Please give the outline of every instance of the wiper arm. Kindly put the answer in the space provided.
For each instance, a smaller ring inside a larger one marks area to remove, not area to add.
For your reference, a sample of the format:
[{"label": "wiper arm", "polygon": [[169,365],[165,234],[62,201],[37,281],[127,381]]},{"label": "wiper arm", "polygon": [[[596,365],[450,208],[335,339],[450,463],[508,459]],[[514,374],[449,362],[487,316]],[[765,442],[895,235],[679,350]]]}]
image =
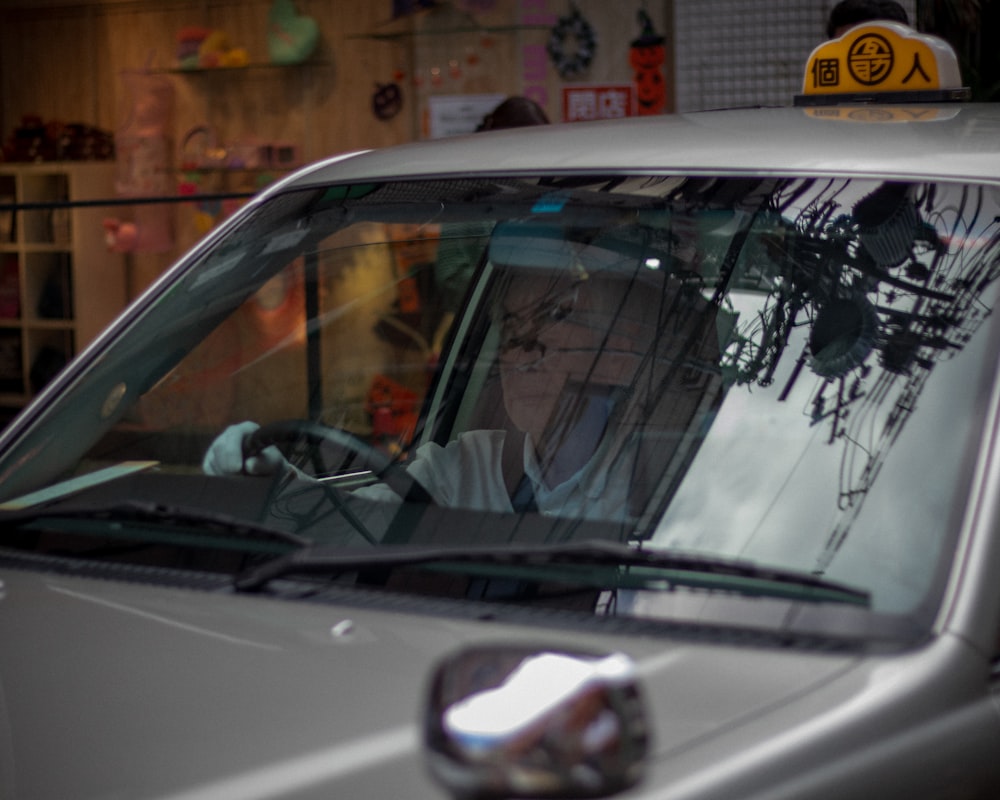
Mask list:
[{"label": "wiper arm", "polygon": [[258,591],[274,579],[293,574],[315,574],[333,576],[360,569],[427,565],[482,564],[524,569],[599,567],[615,567],[615,585],[619,588],[669,589],[680,586],[761,596],[780,597],[817,602],[834,602],[865,606],[870,605],[870,593],[810,574],[759,565],[746,561],[713,558],[660,550],[644,550],[630,544],[607,540],[592,539],[586,541],[547,545],[520,545],[497,547],[439,547],[403,546],[349,551],[314,546],[290,553],[252,569],[235,578],[234,587],[243,591]]},{"label": "wiper arm", "polygon": [[[61,505],[25,510],[0,515],[0,525],[25,529],[65,529],[67,524],[94,523],[91,530],[114,538],[137,539],[149,542],[166,542],[198,547],[217,547],[240,550],[249,542],[274,552],[285,553],[291,548],[296,550],[310,547],[311,541],[294,533],[243,520],[229,515],[193,508],[141,501],[124,501],[110,505],[96,507]],[[117,523],[136,523],[147,526],[142,531],[113,527]]]}]

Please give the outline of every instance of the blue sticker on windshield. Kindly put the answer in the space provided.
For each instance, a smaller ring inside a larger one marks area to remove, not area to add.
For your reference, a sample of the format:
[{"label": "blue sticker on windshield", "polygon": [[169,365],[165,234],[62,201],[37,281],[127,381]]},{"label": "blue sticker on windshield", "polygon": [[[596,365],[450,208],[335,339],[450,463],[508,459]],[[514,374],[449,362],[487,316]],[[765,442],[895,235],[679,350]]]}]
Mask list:
[{"label": "blue sticker on windshield", "polygon": [[557,213],[562,211],[568,199],[566,195],[550,194],[539,199],[532,208],[532,213]]}]

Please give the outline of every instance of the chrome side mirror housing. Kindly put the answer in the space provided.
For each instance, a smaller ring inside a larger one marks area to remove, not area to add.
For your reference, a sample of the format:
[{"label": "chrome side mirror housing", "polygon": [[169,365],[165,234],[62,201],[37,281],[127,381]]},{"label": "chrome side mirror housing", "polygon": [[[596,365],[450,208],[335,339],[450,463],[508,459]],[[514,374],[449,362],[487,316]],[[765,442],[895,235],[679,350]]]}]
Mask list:
[{"label": "chrome side mirror housing", "polygon": [[430,685],[424,721],[424,746],[430,773],[455,796],[467,799],[529,797],[605,797],[635,785],[641,779],[649,744],[649,730],[634,663],[624,654],[600,655],[524,647],[488,646],[465,650],[446,659],[435,671]]}]

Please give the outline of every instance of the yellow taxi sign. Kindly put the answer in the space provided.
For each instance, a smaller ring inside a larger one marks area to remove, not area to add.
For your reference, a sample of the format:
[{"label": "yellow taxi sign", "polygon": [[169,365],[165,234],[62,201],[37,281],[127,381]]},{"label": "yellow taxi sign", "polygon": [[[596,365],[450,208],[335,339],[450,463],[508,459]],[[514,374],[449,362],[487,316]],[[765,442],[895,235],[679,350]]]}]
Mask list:
[{"label": "yellow taxi sign", "polygon": [[840,37],[824,43],[814,49],[807,62],[803,83],[803,94],[796,97],[796,103],[801,105],[846,96],[854,98],[888,94],[912,98],[917,93],[927,94],[930,99],[961,99],[969,92],[962,87],[958,62],[953,50],[944,40],[919,33],[900,23],[880,22],[851,28]]}]

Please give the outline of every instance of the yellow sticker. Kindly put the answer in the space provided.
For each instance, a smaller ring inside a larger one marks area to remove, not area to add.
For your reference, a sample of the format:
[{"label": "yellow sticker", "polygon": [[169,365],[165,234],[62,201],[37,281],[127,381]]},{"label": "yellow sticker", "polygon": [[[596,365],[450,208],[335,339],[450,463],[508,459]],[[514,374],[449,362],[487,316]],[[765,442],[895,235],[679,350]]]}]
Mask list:
[{"label": "yellow sticker", "polygon": [[956,56],[950,46],[941,39],[917,33],[907,26],[895,23],[876,23],[852,28],[840,37],[826,42],[814,49],[807,62],[802,91],[805,95],[921,91],[961,88],[961,80]]}]

